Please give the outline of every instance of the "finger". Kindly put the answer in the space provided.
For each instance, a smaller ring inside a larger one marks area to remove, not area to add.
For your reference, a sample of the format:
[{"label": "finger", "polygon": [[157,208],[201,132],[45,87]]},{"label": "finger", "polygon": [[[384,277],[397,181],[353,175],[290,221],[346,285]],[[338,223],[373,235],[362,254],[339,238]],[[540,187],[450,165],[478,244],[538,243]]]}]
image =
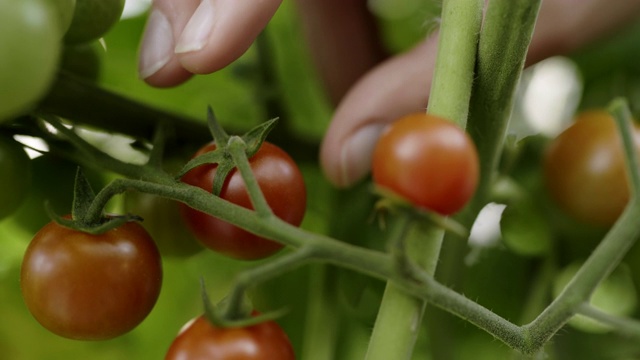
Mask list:
[{"label": "finger", "polygon": [[357,82],[337,108],[321,147],[320,160],[326,176],[331,182],[340,187],[350,186],[365,176],[370,170],[372,149],[385,126],[399,117],[413,111],[424,111],[427,103],[435,61],[437,42],[437,36],[433,35],[410,51],[386,61],[381,64]]},{"label": "finger", "polygon": [[199,0],[154,0],[152,6],[141,43],[138,66],[139,76],[151,85],[159,87],[173,86],[182,83],[190,77],[191,73],[183,68],[174,52],[176,41],[190,18],[199,4]]},{"label": "finger", "polygon": [[282,0],[202,0],[192,14],[178,38],[175,48],[175,52],[178,56],[180,64],[190,72],[198,74],[210,73],[225,67],[246,52],[255,39],[275,13]]},{"label": "finger", "polygon": [[310,51],[320,76],[323,81],[330,99],[334,104],[338,103],[352,85],[367,71],[372,68],[383,59],[385,55],[381,45],[374,19],[369,11],[365,0],[355,1],[331,0],[297,0],[297,8],[301,21],[301,25],[308,41]]}]

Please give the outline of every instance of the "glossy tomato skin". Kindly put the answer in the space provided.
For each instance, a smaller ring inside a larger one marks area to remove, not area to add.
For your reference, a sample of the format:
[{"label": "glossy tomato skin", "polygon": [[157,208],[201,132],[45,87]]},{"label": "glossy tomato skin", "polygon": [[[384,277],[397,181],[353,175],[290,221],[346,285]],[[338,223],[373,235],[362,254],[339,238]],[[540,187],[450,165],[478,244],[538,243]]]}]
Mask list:
[{"label": "glossy tomato skin", "polygon": [[25,303],[36,320],[51,332],[67,338],[83,340],[101,340],[113,338],[128,332],[144,320],[155,304],[161,288],[162,272],[160,255],[153,241],[141,225],[132,221],[100,235],[93,235],[64,227],[52,221],[43,227],[35,236],[27,248],[21,270],[21,289]]},{"label": "glossy tomato skin", "polygon": [[[544,157],[544,177],[546,186],[552,199],[569,215],[575,219],[590,224],[607,226],[613,224],[622,212],[629,199],[629,187],[622,147],[622,141],[613,118],[607,111],[595,109],[583,112],[578,115],[573,123],[550,143]],[[633,127],[636,147],[640,156],[640,128],[637,124]]]},{"label": "glossy tomato skin", "polygon": [[[259,185],[263,192],[267,202],[276,216],[289,223],[296,226],[300,224],[304,216],[306,205],[306,191],[302,174],[291,157],[278,147],[265,141],[259,150],[250,160],[251,167]],[[186,224],[202,244],[215,251],[237,259],[251,260],[264,258],[273,254],[282,248],[281,244],[255,235],[228,223],[186,206],[182,205],[182,214]],[[249,209],[253,208],[240,173],[235,169],[228,174],[220,193],[220,197],[233,203]],[[182,177],[182,181],[188,184],[196,186],[208,191],[212,190],[213,179],[217,169],[217,164],[206,164],[193,169]],[[195,156],[211,151],[216,148],[215,144],[208,144],[199,150]]]},{"label": "glossy tomato skin", "polygon": [[192,320],[185,325],[171,345],[164,360],[210,359],[223,360],[292,360],[296,358],[289,339],[276,322],[270,321],[251,326],[238,328],[216,328],[205,317],[201,316]]},{"label": "glossy tomato skin", "polygon": [[472,140],[463,130],[453,123],[445,119],[425,113],[416,113],[402,117],[392,124],[381,136],[374,150],[372,168],[373,181],[379,186],[389,190],[409,200],[416,206],[445,215],[453,214],[461,209],[473,195],[477,186],[479,171],[479,162],[476,148]]}]

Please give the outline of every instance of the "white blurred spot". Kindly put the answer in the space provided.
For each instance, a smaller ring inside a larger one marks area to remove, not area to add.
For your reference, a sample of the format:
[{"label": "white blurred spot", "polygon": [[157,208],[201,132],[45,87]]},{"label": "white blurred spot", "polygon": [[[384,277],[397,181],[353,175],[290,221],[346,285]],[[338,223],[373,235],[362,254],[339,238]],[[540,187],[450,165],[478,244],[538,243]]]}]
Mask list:
[{"label": "white blurred spot", "polygon": [[549,136],[553,136],[560,132],[565,124],[571,119],[577,107],[582,90],[582,84],[577,67],[571,60],[563,57],[552,57],[541,62],[528,69],[528,78],[522,99],[522,107],[526,121],[534,133],[541,133]]},{"label": "white blurred spot", "polygon": [[471,229],[469,239],[469,243],[471,250],[465,258],[465,264],[468,266],[475,264],[479,259],[483,249],[497,245],[499,242],[501,234],[500,227],[500,220],[506,205],[495,203],[489,203],[480,211]]},{"label": "white blurred spot", "polygon": [[38,157],[42,155],[42,153],[47,152],[49,148],[45,141],[39,138],[30,136],[22,135],[15,135],[14,139],[20,143],[26,145],[25,150],[29,158],[33,159]]},{"label": "white blurred spot", "polygon": [[489,203],[479,213],[471,229],[469,240],[469,244],[472,246],[476,246],[485,247],[494,245],[500,239],[500,221],[502,213],[507,206],[503,204],[493,203]]},{"label": "white blurred spot", "polygon": [[124,9],[122,14],[121,19],[133,18],[141,15],[147,11],[151,4],[151,0],[126,0]]}]

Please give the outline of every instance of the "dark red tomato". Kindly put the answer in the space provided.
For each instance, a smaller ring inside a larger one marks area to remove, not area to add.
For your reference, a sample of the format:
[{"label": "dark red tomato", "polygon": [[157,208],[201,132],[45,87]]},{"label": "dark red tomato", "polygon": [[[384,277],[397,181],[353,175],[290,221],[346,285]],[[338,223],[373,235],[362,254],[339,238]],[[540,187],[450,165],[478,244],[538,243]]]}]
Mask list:
[{"label": "dark red tomato", "polygon": [[476,148],[470,137],[460,128],[451,121],[425,113],[414,113],[398,119],[382,134],[374,150],[372,169],[373,180],[379,186],[392,191],[419,207],[445,215],[449,215],[459,211],[469,200],[476,190],[479,173],[479,162]]},{"label": "dark red tomato", "polygon": [[[629,188],[622,147],[622,142],[613,117],[605,110],[590,110],[577,115],[574,123],[553,140],[549,145],[544,158],[544,173],[546,185],[553,200],[569,215],[577,220],[596,225],[612,225],[621,214],[629,199]],[[634,125],[636,146],[640,157],[640,126]]]},{"label": "dark red tomato", "polygon": [[205,359],[228,360],[292,360],[296,358],[289,339],[276,322],[270,321],[251,326],[238,328],[220,328],[213,326],[205,317],[201,316],[192,320],[185,325],[171,345],[164,360],[186,360]]},{"label": "dark red tomato", "polygon": [[[306,207],[306,191],[302,174],[291,157],[278,147],[265,141],[259,150],[250,160],[251,167],[259,185],[263,192],[267,202],[276,216],[289,223],[298,226],[303,219]],[[255,235],[228,223],[183,205],[182,212],[185,222],[199,241],[212,250],[234,258],[249,260],[264,258],[273,254],[282,248],[281,244]],[[221,190],[220,197],[233,203],[249,209],[253,208],[240,173],[235,168],[227,177]],[[206,164],[193,169],[182,177],[182,181],[188,184],[197,186],[208,191],[212,190],[213,179],[217,169],[217,164]],[[215,144],[208,144],[199,150],[195,156],[211,151],[216,148]]]},{"label": "dark red tomato", "polygon": [[133,329],[146,317],[155,304],[161,288],[162,272],[160,255],[152,239],[138,223],[130,222],[100,235],[93,235],[67,228],[52,222],[43,227],[35,236],[27,248],[21,268],[21,287],[24,300],[31,313],[45,328],[58,335],[72,339],[87,340],[109,339],[123,334]]}]

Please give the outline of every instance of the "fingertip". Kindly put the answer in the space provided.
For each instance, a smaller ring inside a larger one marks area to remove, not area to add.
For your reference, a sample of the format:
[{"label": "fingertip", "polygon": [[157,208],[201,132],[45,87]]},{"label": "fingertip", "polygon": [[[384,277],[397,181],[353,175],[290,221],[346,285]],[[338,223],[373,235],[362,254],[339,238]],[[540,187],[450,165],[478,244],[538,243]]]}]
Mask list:
[{"label": "fingertip", "polygon": [[174,50],[181,65],[190,72],[198,74],[206,74],[222,69],[234,61],[246,52],[259,34],[265,27],[279,7],[281,0],[246,1],[230,0],[203,0],[191,16],[177,40]]},{"label": "fingertip", "polygon": [[184,0],[176,3],[171,0],[155,0],[150,11],[140,45],[138,61],[138,77],[151,85],[157,87],[166,87],[178,85],[191,77],[190,73],[182,67],[174,53],[175,39],[182,30],[186,22],[196,8],[198,0]]},{"label": "fingertip", "polygon": [[358,130],[352,135],[346,138],[342,146],[324,146],[321,158],[326,177],[336,186],[342,188],[350,187],[365,177],[369,172],[371,168],[372,154],[378,139],[385,127],[384,124],[373,123],[365,126]]},{"label": "fingertip", "polygon": [[193,74],[181,67],[177,60],[174,60],[158,71],[146,77],[140,76],[146,83],[154,87],[165,88],[176,86],[183,83],[192,77]]}]

